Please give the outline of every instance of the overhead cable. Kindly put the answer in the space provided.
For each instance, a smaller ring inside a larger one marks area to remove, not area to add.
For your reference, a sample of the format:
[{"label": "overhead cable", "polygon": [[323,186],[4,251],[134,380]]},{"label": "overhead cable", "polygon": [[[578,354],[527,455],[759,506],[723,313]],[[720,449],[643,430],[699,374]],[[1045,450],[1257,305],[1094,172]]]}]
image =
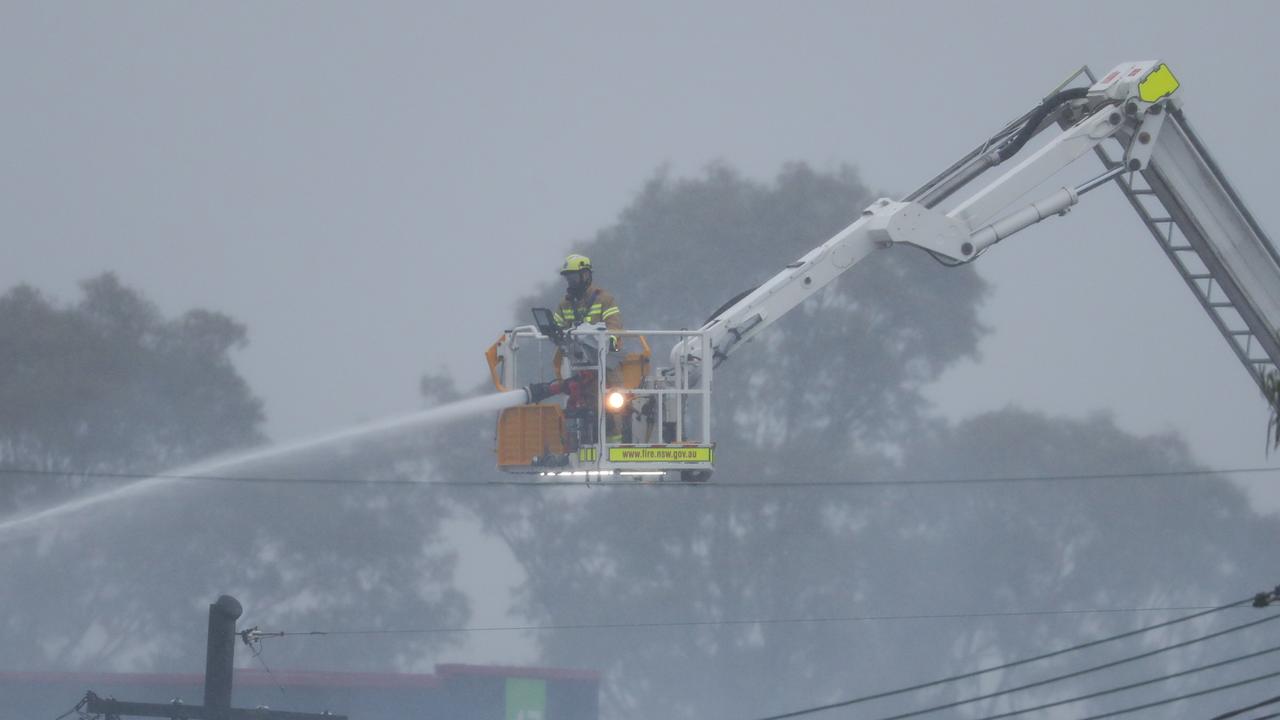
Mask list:
[{"label": "overhead cable", "polygon": [[80,712],[88,702],[88,695],[85,695],[77,704],[54,720],[63,720],[73,714],[76,714]]},{"label": "overhead cable", "polygon": [[1034,712],[1130,690],[1213,669],[1255,658],[1263,655],[1280,651],[1280,646],[1185,670],[1153,678],[1066,699],[984,717],[979,720],[997,720],[1027,713]]},{"label": "overhead cable", "polygon": [[1205,695],[1214,693],[1274,678],[1280,677],[1280,670],[1271,673],[1251,678],[1182,695],[1127,708],[1082,718],[1079,720],[1098,720],[1139,711]]},{"label": "overhead cable", "polygon": [[[1258,625],[1280,619],[1280,614],[1272,614],[1263,618],[1150,651],[1065,674],[993,692],[889,717],[882,720],[899,720],[984,700],[1058,682],[1145,659],[1160,654],[1203,642]],[[1226,661],[1123,687],[1110,689],[1094,694],[1051,703],[1047,705],[1007,713],[982,720],[992,720],[1087,699],[1186,675],[1280,650],[1278,647]]]},{"label": "overhead cable", "polygon": [[[1211,720],[1225,720],[1262,707],[1280,702],[1280,695],[1257,703],[1212,717]],[[1265,717],[1277,717],[1274,714]],[[1254,720],[1263,720],[1259,718]]]},{"label": "overhead cable", "polygon": [[848,706],[916,691],[989,673],[1025,665],[1054,657],[1138,635],[1162,628],[1168,627],[1231,608],[1237,607],[1253,601],[1253,596],[1246,599],[1178,618],[1042,654],[935,680],[845,700],[764,717],[757,720],[782,720]]},{"label": "overhead cable", "polygon": [[601,623],[513,626],[483,626],[440,628],[368,629],[292,631],[262,631],[255,627],[240,633],[247,644],[265,638],[282,637],[468,633],[472,632],[516,632],[614,629],[634,629],[715,626],[804,624],[819,624],[826,623],[986,618],[1183,611],[1192,610],[1217,611],[1220,606],[1182,606],[1178,607],[1158,607],[1066,610],[1009,611],[937,614],[837,616],[802,618],[777,618]]},{"label": "overhead cable", "polygon": [[0,475],[48,476],[107,481],[129,481],[158,479],[255,484],[301,484],[373,487],[392,486],[433,487],[469,487],[478,488],[515,486],[538,487],[654,487],[712,489],[779,487],[857,487],[994,484],[1074,481],[1143,479],[1270,473],[1280,472],[1280,467],[1252,467],[1096,473],[1026,475],[888,480],[776,481],[736,481],[728,483],[700,483],[637,481],[622,479],[595,481],[550,479],[526,480],[487,480],[481,481],[388,479],[384,480],[364,480],[347,477],[281,477],[275,476],[199,475],[133,472],[86,472],[58,471],[9,467],[0,469]]}]

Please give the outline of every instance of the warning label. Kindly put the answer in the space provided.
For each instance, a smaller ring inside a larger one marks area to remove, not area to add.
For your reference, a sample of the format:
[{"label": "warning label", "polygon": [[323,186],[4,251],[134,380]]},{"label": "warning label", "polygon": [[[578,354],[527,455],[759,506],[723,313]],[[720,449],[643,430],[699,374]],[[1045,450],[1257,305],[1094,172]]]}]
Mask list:
[{"label": "warning label", "polygon": [[712,446],[689,446],[681,445],[674,446],[609,447],[608,461],[617,463],[636,462],[686,462],[690,463],[707,462],[712,462]]}]

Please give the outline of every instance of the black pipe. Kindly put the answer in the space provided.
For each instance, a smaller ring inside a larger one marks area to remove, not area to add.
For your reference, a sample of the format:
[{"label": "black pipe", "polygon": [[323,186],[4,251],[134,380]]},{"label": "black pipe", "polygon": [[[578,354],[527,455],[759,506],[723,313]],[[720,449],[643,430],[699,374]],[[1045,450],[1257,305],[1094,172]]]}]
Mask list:
[{"label": "black pipe", "polygon": [[228,710],[231,706],[233,670],[236,635],[236,622],[243,612],[241,604],[232,596],[222,595],[217,601],[209,606],[207,650],[204,695],[204,706],[215,711]]}]

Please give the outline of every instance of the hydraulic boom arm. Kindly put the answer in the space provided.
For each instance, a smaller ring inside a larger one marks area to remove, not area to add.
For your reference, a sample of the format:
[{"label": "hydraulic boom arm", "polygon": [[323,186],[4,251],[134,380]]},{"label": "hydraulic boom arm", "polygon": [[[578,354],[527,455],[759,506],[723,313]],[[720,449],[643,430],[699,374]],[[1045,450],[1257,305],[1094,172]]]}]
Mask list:
[{"label": "hydraulic boom arm", "polygon": [[[702,340],[691,338],[673,348],[673,357],[705,364],[707,349],[715,365],[727,358],[744,343],[876,250],[903,243],[921,248],[948,265],[970,262],[993,244],[1052,215],[1064,214],[1083,194],[1114,180],[1122,189],[1258,383],[1280,362],[1280,258],[1186,123],[1176,91],[1179,84],[1163,62],[1124,63],[1090,86],[1058,91],[904,201],[876,200],[856,221],[711,318],[702,328]],[[1064,128],[1055,138],[944,212],[935,209],[941,202],[1014,155],[1035,135],[1058,125]],[[1083,156],[1093,153],[1103,160],[1104,172],[1077,187],[1062,187],[1031,203],[1024,199],[1028,193]],[[1120,149],[1117,158],[1103,146],[1109,140]]]}]

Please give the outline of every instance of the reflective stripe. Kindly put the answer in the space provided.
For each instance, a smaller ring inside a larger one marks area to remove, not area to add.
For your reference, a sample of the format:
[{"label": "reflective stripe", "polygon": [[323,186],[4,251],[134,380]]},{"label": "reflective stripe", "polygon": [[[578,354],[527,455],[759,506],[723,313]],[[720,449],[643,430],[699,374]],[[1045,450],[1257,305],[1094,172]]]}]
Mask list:
[{"label": "reflective stripe", "polygon": [[598,323],[621,312],[615,305],[610,305],[607,309],[602,302],[597,301],[601,291],[597,288],[587,300],[591,304],[583,305],[575,305],[570,298],[566,297],[563,304],[559,309],[560,319],[561,324]]}]

